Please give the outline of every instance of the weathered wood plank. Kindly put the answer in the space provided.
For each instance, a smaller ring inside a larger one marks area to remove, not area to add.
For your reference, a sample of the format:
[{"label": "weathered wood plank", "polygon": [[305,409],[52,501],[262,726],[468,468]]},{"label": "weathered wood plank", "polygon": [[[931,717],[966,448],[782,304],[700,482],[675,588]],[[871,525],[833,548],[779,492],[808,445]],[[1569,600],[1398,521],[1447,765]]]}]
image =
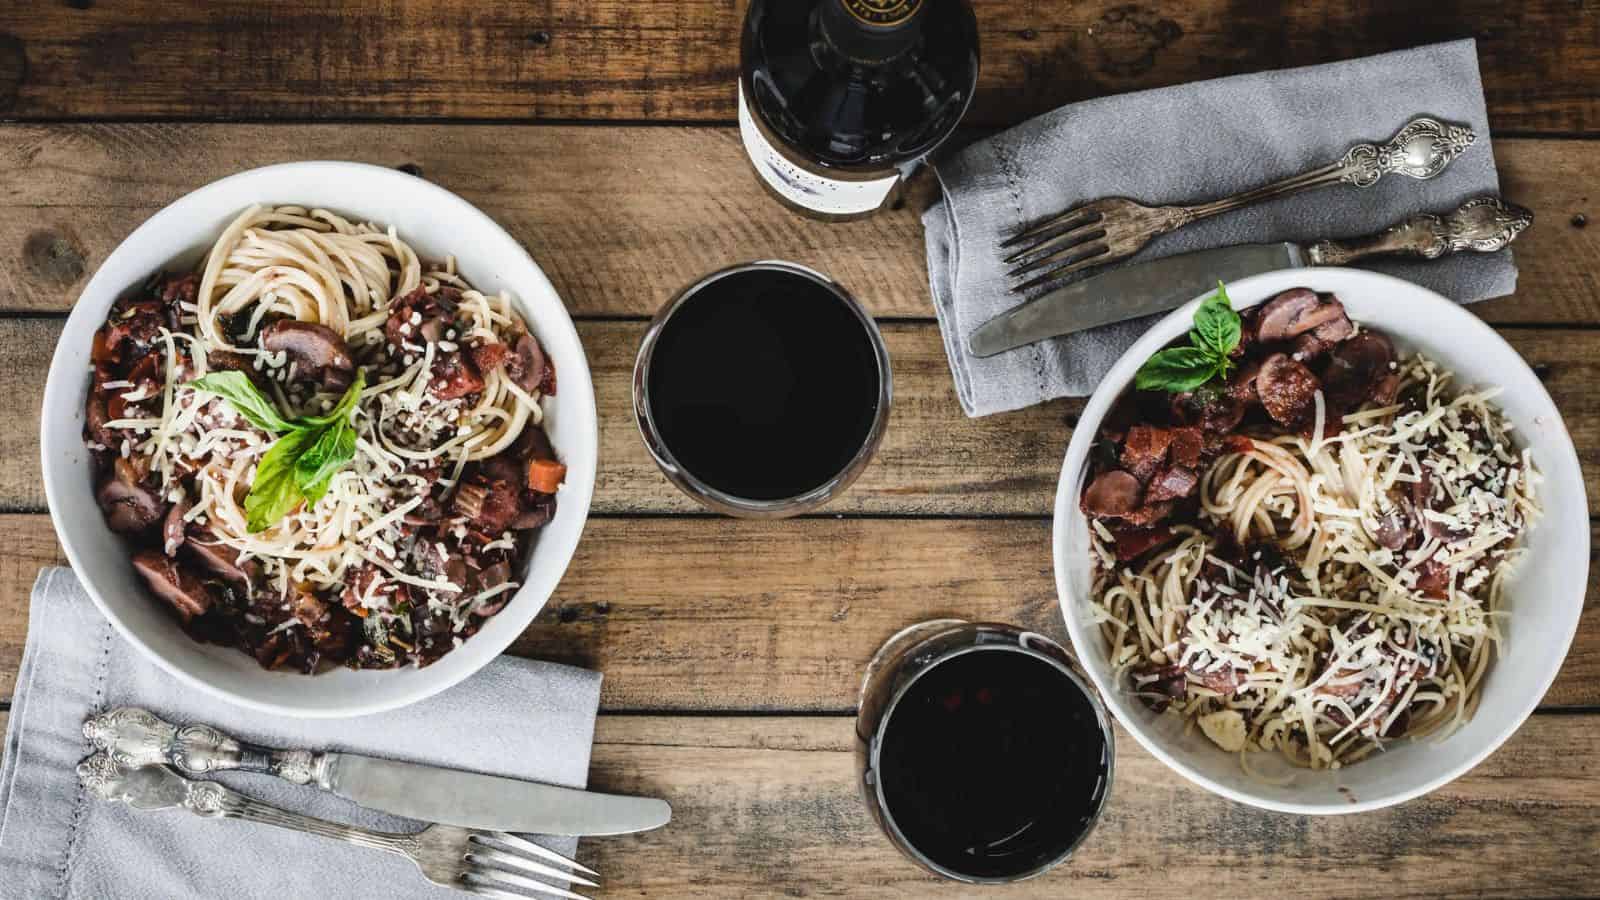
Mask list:
[{"label": "weathered wood plank", "polygon": [[[1222,800],[1179,778],[1119,729],[1115,784],[1103,819],[1069,864],[1043,877],[1004,889],[1005,897],[1086,897],[1190,900],[1199,884],[1205,897],[1315,898],[1362,895],[1370,891],[1351,879],[1377,879],[1383,897],[1418,898],[1446,895],[1560,897],[1593,893],[1593,853],[1600,848],[1600,772],[1594,761],[1592,716],[1534,716],[1503,748],[1468,775],[1424,798],[1373,814],[1315,818],[1263,812]],[[658,832],[584,842],[579,858],[606,874],[606,887],[617,896],[838,896],[972,896],[972,888],[934,879],[900,857],[873,826],[856,787],[852,718],[667,718],[602,716],[598,724],[590,784],[597,788],[662,795],[674,805],[674,823]]]},{"label": "weathered wood plank", "polygon": [[[1429,898],[1463,889],[1480,896],[1565,897],[1592,891],[1592,859],[1600,844],[1600,794],[1591,739],[1596,716],[1534,716],[1508,743],[1471,773],[1430,795],[1385,811],[1352,817],[1312,818],[1252,810],[1203,792],[1166,768],[1118,728],[1117,781],[1101,823],[1068,864],[1038,879],[1004,889],[1008,897],[1057,897],[1069,889],[1073,896],[1188,900],[1197,881],[1220,897],[1317,898],[1350,894],[1352,871],[1382,871],[1384,897]],[[592,789],[665,797],[673,806],[674,822],[657,832],[583,841],[577,858],[606,875],[596,897],[696,895],[702,897],[882,895],[969,896],[969,889],[925,875],[893,850],[873,825],[855,788],[853,717],[672,717],[602,715],[597,722],[590,777]],[[0,710],[0,730],[10,714]]]},{"label": "weathered wood plank", "polygon": [[[457,0],[407,0],[379,5],[306,0],[174,4],[154,0],[113,3],[10,4],[0,10],[0,115],[16,118],[427,118],[732,120],[743,2],[723,0],[558,0],[500,6]],[[1442,4],[1350,4],[1128,3],[1117,0],[1054,4],[976,0],[984,68],[970,118],[980,124],[1007,124],[1074,100],[1231,74],[1336,60],[1448,39],[1477,37],[1492,123],[1496,129],[1582,131],[1600,130],[1600,106],[1591,87],[1600,73],[1600,40],[1591,3],[1543,0],[1512,4],[1481,0]]]},{"label": "weathered wood plank", "polygon": [[[110,251],[153,211],[205,183],[250,167],[297,159],[353,159],[394,166],[416,164],[424,175],[479,205],[529,247],[575,315],[649,316],[680,287],[713,269],[748,259],[782,257],[813,266],[841,280],[878,316],[932,317],[919,209],[929,203],[934,187],[925,177],[905,208],[860,222],[827,225],[796,216],[774,203],[756,183],[732,128],[327,125],[122,125],[0,126],[0,311],[66,310]],[[1540,220],[1516,245],[1522,292],[1475,307],[1491,322],[1600,323],[1600,228],[1573,227],[1575,213],[1598,217],[1586,185],[1600,184],[1600,144],[1587,141],[1509,140],[1495,143],[1506,195],[1537,211]]]},{"label": "weathered wood plank", "polygon": [[[851,489],[826,509],[834,513],[978,515],[1046,515],[1052,511],[1055,486],[1074,415],[1082,408],[1082,400],[1060,400],[1012,413],[972,420],[961,414],[936,326],[929,323],[892,323],[884,329],[893,367],[895,398],[887,433],[875,459]],[[596,382],[600,419],[602,465],[593,509],[606,513],[693,512],[700,508],[670,485],[650,460],[636,431],[631,406],[631,373],[643,322],[584,322],[579,325]],[[45,374],[60,327],[59,319],[0,319],[0,392],[27,426],[0,431],[0,510],[30,511],[44,508],[35,431]],[[1587,478],[1591,508],[1600,509],[1600,395],[1591,389],[1600,377],[1600,330],[1515,329],[1505,331],[1506,338],[1541,372],[1575,440]]]},{"label": "weathered wood plank", "polygon": [[[601,518],[590,521],[576,557],[549,607],[510,650],[517,655],[568,662],[605,671],[602,703],[607,710],[679,710],[844,711],[853,708],[865,663],[887,637],[912,622],[944,616],[1010,622],[1066,640],[1053,583],[1047,520],[937,520],[805,519],[774,523],[702,518]],[[60,562],[48,519],[41,515],[0,516],[0,699],[10,692],[25,635],[27,593],[39,568]],[[1546,706],[1600,706],[1600,623],[1592,614],[1585,618],[1559,677],[1545,698]],[[1591,570],[1587,605],[1600,607],[1600,567]]]}]

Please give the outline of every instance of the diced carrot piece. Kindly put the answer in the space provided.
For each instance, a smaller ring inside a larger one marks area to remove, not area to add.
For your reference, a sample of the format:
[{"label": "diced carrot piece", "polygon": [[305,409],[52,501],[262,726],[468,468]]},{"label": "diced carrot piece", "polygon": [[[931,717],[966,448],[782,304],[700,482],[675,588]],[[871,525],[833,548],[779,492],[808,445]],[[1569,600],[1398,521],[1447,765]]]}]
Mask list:
[{"label": "diced carrot piece", "polygon": [[534,459],[529,462],[528,469],[528,486],[532,491],[554,494],[563,481],[567,470],[566,466],[554,460],[542,459]]}]

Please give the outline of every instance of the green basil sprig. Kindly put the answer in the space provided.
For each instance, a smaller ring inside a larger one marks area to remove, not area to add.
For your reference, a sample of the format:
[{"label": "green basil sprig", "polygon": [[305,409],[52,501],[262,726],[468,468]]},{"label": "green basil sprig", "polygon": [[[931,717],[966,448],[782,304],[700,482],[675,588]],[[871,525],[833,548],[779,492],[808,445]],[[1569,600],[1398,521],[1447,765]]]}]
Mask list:
[{"label": "green basil sprig", "polygon": [[1241,318],[1233,309],[1223,284],[1219,280],[1217,291],[1203,302],[1196,311],[1193,322],[1194,327],[1188,334],[1190,346],[1173,347],[1157,352],[1140,368],[1135,379],[1136,388],[1143,390],[1162,390],[1175,394],[1193,390],[1213,379],[1226,376],[1234,364],[1229,355],[1239,344],[1241,337]]},{"label": "green basil sprig", "polygon": [[284,419],[271,399],[261,392],[243,372],[223,371],[204,376],[190,383],[194,389],[225,398],[241,416],[263,431],[280,435],[257,464],[256,473],[244,505],[249,532],[259,532],[288,515],[302,501],[313,506],[326,492],[333,477],[354,458],[357,435],[351,418],[365,384],[364,372],[359,372],[335,407],[325,415]]}]

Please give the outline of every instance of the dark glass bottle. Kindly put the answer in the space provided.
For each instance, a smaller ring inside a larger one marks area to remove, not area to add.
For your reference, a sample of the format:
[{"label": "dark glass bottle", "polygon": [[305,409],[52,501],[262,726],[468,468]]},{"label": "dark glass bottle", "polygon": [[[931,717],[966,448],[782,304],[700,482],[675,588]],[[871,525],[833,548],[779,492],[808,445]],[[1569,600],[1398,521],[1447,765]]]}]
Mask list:
[{"label": "dark glass bottle", "polygon": [[967,0],[752,0],[743,32],[740,95],[741,134],[761,181],[781,200],[803,212],[834,220],[869,215],[887,204],[906,175],[951,134],[972,100],[978,72],[978,41],[975,17]]}]

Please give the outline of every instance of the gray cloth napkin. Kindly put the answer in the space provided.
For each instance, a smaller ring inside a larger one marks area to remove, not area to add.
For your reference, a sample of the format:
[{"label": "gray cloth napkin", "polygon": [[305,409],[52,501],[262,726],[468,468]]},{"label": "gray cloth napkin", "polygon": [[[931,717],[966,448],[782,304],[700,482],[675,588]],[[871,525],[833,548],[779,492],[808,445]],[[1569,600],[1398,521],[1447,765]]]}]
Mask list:
[{"label": "gray cloth napkin", "polygon": [[[1087,395],[1128,346],[1156,320],[1149,316],[979,359],[966,352],[967,337],[981,324],[1020,302],[1009,292],[996,246],[1024,224],[1102,196],[1126,196],[1151,204],[1188,203],[1220,198],[1336,160],[1353,143],[1385,141],[1407,121],[1422,114],[1474,127],[1478,141],[1440,175],[1426,182],[1391,174],[1370,188],[1331,187],[1214,217],[1157,239],[1124,265],[1184,252],[1240,243],[1349,237],[1375,232],[1413,213],[1447,211],[1473,196],[1499,194],[1474,43],[1463,40],[1326,65],[1245,75],[1111,97],[1066,106],[971,146],[935,166],[945,195],[923,215],[932,295],[961,404],[969,417],[1016,409],[1054,398]],[[1463,254],[1434,262],[1377,261],[1369,267],[1410,280],[1464,303],[1511,293],[1517,273],[1508,250],[1491,255]]]},{"label": "gray cloth napkin", "polygon": [[[245,710],[183,687],[118,636],[66,568],[43,571],[32,592],[28,635],[8,725],[0,777],[0,894],[8,898],[211,900],[325,898],[461,898],[464,894],[425,882],[413,864],[401,857],[252,823],[202,818],[180,810],[145,812],[88,797],[78,786],[74,767],[92,751],[80,729],[90,713],[124,705],[144,706],[171,721],[210,723],[242,739],[280,747],[333,748],[581,787],[586,783],[601,677],[597,672],[503,657],[466,681],[434,697],[397,711],[342,721],[293,720]],[[365,810],[334,795],[267,777],[224,773],[216,779],[254,798],[319,817],[386,830],[417,830],[415,822]],[[540,838],[540,843],[571,856],[576,838]]]}]

